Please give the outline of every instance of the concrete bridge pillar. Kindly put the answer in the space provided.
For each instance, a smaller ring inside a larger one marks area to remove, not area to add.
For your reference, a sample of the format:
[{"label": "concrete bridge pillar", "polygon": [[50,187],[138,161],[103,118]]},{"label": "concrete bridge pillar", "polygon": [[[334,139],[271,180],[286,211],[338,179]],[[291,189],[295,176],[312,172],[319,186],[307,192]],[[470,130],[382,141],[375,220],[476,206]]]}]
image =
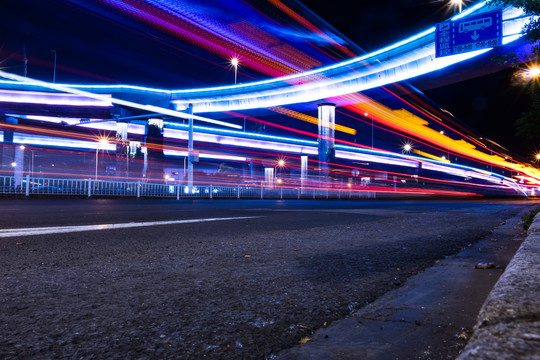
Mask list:
[{"label": "concrete bridge pillar", "polygon": [[163,153],[163,120],[158,118],[152,118],[147,120],[146,131],[146,142],[145,172],[144,176],[149,179],[163,179],[164,174],[163,169],[164,154]]},{"label": "concrete bridge pillar", "polygon": [[128,177],[129,165],[129,151],[128,128],[128,123],[123,121],[117,121],[116,128],[116,176]]},{"label": "concrete bridge pillar", "polygon": [[321,175],[328,175],[329,171],[328,163],[334,163],[335,161],[335,104],[327,103],[323,103],[318,106],[318,149]]},{"label": "concrete bridge pillar", "polygon": [[302,191],[306,185],[307,180],[308,160],[308,156],[304,155],[302,155],[301,158],[301,167],[300,180],[300,184]]}]

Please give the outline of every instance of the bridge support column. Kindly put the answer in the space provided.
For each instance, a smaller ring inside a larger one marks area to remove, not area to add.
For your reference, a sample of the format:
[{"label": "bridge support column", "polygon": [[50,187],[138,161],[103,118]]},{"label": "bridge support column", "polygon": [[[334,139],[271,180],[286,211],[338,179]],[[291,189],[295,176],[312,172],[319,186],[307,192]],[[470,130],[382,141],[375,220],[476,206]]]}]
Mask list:
[{"label": "bridge support column", "polygon": [[335,105],[329,103],[319,104],[318,111],[318,149],[321,175],[329,176],[329,167],[328,163],[333,163],[335,160]]},{"label": "bridge support column", "polygon": [[[195,158],[194,150],[193,135],[193,117],[189,117],[188,140],[188,191],[190,195],[192,193],[193,183],[193,165]],[[188,114],[193,116],[193,104],[189,104],[188,109]]]},{"label": "bridge support column", "polygon": [[300,186],[303,192],[307,179],[308,157],[309,156],[304,155],[302,156],[301,157],[301,165],[300,182]]},{"label": "bridge support column", "polygon": [[145,171],[147,179],[152,179],[163,180],[164,173],[163,172],[163,162],[164,158],[163,149],[163,119],[152,118],[148,120],[146,128],[146,146]]},{"label": "bridge support column", "polygon": [[116,125],[116,176],[129,177],[129,162],[129,151],[128,128],[128,123],[124,122],[118,121]]}]

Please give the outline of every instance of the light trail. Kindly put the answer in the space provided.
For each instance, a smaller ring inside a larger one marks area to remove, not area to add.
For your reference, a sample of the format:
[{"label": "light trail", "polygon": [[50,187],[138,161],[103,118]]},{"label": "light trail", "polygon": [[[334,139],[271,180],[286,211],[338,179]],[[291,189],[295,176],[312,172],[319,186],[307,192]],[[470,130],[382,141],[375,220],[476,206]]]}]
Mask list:
[{"label": "light trail", "polygon": [[243,128],[241,126],[203,117],[196,115],[192,115],[177,111],[172,110],[165,108],[152,105],[145,105],[111,97],[110,95],[96,94],[71,87],[61,85],[42,81],[5,72],[0,69],[0,77],[28,84],[82,96],[104,102],[108,102],[127,107],[146,111],[149,113],[158,113],[177,118],[186,119],[192,119],[212,123],[218,125],[239,129]]},{"label": "light trail", "polygon": [[262,216],[250,216],[248,217],[238,217],[216,218],[189,219],[183,220],[159,221],[139,222],[108,224],[86,225],[62,226],[28,228],[0,229],[0,238],[31,236],[66,233],[93,231],[97,231],[123,229],[137,227],[160,226],[198,223],[205,222],[240,220],[259,218]]}]

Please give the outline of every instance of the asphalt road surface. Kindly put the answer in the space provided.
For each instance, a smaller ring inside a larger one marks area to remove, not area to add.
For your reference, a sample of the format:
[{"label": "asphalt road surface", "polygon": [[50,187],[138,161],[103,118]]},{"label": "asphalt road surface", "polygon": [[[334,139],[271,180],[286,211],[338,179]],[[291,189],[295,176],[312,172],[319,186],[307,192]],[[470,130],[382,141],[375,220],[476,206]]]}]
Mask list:
[{"label": "asphalt road surface", "polygon": [[184,359],[269,359],[311,337],[315,331],[350,315],[390,291],[402,286],[409,277],[481,239],[502,222],[535,205],[525,201],[237,201],[116,200],[79,199],[1,199],[0,207],[0,359],[38,358],[121,359],[179,358]]}]

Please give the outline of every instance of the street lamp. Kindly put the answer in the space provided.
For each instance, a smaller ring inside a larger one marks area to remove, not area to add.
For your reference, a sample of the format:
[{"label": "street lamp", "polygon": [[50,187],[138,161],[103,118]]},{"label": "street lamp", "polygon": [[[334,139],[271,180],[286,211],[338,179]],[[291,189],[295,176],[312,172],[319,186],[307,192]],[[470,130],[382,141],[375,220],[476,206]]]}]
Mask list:
[{"label": "street lamp", "polygon": [[405,143],[402,148],[403,150],[403,152],[407,152],[407,153],[411,151],[412,149],[412,145],[409,143]]},{"label": "street lamp", "polygon": [[[277,165],[275,167],[275,176],[277,177],[278,173],[277,175],[277,168],[283,168],[285,165],[285,160],[283,159],[278,159]],[[281,183],[281,179],[278,179],[278,183]]]},{"label": "street lamp", "polygon": [[237,81],[237,74],[239,63],[239,59],[237,57],[233,57],[231,60],[231,64],[234,68],[235,72],[235,80],[234,82],[236,85]]},{"label": "street lamp", "polygon": [[97,147],[96,147],[95,166],[95,179],[97,182],[98,168],[98,152],[100,148],[104,148],[107,144],[108,146],[108,139],[106,138],[101,138]]},{"label": "street lamp", "polygon": [[462,11],[463,0],[451,0],[451,4],[454,6],[457,6],[459,9],[459,13],[463,12]]},{"label": "street lamp", "polygon": [[525,71],[525,75],[526,79],[530,81],[539,79],[540,77],[540,66],[536,65],[534,65],[530,67]]},{"label": "street lamp", "polygon": [[57,54],[55,50],[51,50],[51,51],[54,55],[54,59],[53,74],[53,83],[55,83],[56,68],[56,64]]},{"label": "street lamp", "polygon": [[540,67],[537,66],[530,68],[528,72],[530,77],[533,78],[538,78],[536,77],[540,76]]},{"label": "street lamp", "polygon": [[[446,142],[447,144],[447,158],[450,162],[449,148],[450,144],[448,140],[448,138]],[[444,135],[445,134],[444,130],[441,130],[440,133],[442,135]]]}]

